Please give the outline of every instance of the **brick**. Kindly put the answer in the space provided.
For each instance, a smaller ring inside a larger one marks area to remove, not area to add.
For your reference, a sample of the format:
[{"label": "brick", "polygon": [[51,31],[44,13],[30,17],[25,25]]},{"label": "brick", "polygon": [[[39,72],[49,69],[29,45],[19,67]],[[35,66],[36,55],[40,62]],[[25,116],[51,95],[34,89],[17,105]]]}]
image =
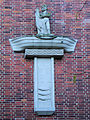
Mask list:
[{"label": "brick", "polygon": [[[89,8],[90,4],[89,0],[87,2],[83,9],[79,13],[78,19],[76,21],[76,14],[80,9],[85,1],[75,0],[77,1],[71,0],[66,0],[62,1],[58,0],[47,0],[42,2],[39,0],[35,1],[31,0],[0,0],[0,39],[1,37],[0,44],[0,100],[0,120],[57,120],[89,120],[90,116],[90,101],[89,103],[90,95],[90,83],[89,79],[90,79],[89,73],[90,73],[89,63],[90,59],[89,55],[90,51],[89,43],[89,22],[90,24],[89,15]],[[70,54],[66,52],[64,56],[61,60],[55,58],[55,98],[56,112],[51,116],[37,116],[34,112],[34,98],[33,94],[34,90],[33,77],[33,59],[24,59],[24,53],[13,53],[13,52],[8,39],[23,36],[32,35],[36,35],[35,17],[34,13],[36,8],[42,6],[44,3],[49,5],[49,11],[52,15],[50,19],[51,25],[51,33],[61,36],[69,36],[78,39],[78,42],[74,53]],[[76,75],[76,83],[73,83],[73,76]]]}]

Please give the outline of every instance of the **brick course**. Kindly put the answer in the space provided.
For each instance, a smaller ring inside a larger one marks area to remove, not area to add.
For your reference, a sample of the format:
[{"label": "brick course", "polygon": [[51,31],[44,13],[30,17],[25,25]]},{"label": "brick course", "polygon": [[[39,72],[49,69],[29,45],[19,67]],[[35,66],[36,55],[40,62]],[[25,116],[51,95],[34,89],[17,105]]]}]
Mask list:
[{"label": "brick course", "polygon": [[[89,40],[90,38],[90,26],[89,28],[90,20],[90,0],[0,0],[0,120],[57,120],[90,120],[90,67],[89,63],[90,61],[90,44]],[[37,33],[35,23],[35,11],[36,7],[41,7],[44,3],[48,5],[49,11],[52,15],[50,19],[51,27],[51,33],[61,36],[61,35],[65,36],[69,36],[74,38],[78,40],[78,42],[74,53],[65,53],[64,57],[60,60],[61,59],[55,59],[55,100],[56,112],[51,116],[37,116],[34,112],[34,104],[33,87],[34,89],[33,80],[33,59],[24,59],[24,53],[14,53],[11,48],[9,41],[10,38],[14,38],[16,37],[34,35]],[[85,1],[87,1],[85,5]],[[84,8],[83,6],[84,3]]]}]

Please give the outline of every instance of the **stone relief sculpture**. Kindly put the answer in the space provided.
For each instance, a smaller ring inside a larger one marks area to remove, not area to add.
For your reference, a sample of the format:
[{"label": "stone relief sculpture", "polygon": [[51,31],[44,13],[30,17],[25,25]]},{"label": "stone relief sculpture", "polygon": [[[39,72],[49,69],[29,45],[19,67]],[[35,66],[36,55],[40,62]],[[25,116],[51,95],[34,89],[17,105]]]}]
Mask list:
[{"label": "stone relief sculpture", "polygon": [[[38,8],[37,7],[35,14],[36,21],[36,25],[38,33],[37,35],[30,37],[32,36],[28,37],[22,37],[11,39],[9,40],[12,47],[13,51],[23,51],[28,48],[29,50],[30,48],[33,49],[33,48],[38,49],[39,47],[39,49],[43,48],[42,49],[49,49],[50,47],[50,50],[54,48],[55,49],[64,49],[65,52],[74,52],[74,51],[77,41],[76,39],[71,38],[63,36],[56,36],[53,34],[51,34],[50,29],[50,24],[49,19],[51,15],[52,14],[48,13],[47,5],[43,5],[41,8],[41,10],[40,12]],[[32,54],[36,53],[35,52],[34,50]],[[45,52],[42,53],[45,55],[46,55]],[[51,51],[50,55],[52,53]],[[54,52],[53,54],[55,55]],[[44,51],[46,50],[42,50]],[[48,51],[47,52],[48,54]]]},{"label": "stone relief sculpture", "polygon": [[54,58],[60,58],[64,55],[64,51],[67,52],[74,52],[74,51],[77,41],[76,39],[68,38],[70,37],[58,36],[56,37],[55,35],[50,33],[50,25],[49,21],[50,13],[47,12],[47,6],[45,5],[43,5],[40,13],[38,8],[37,7],[35,15],[36,17],[36,25],[38,33],[36,36],[22,37],[11,39],[9,39],[13,51],[18,52],[25,52],[25,56],[24,57],[28,59],[34,58],[34,96],[34,112],[35,112],[39,115],[52,115],[55,111],[55,104],[54,85]]},{"label": "stone relief sculpture", "polygon": [[50,28],[49,19],[50,15],[47,11],[47,7],[44,5],[43,7],[42,5],[42,9],[41,7],[42,11],[43,12],[39,13],[39,9],[37,7],[36,11],[36,15],[35,13],[36,19],[36,24],[38,32],[38,34],[50,34]]},{"label": "stone relief sculpture", "polygon": [[49,21],[50,13],[47,12],[48,8],[47,10],[47,5],[43,5],[41,8],[41,13],[40,13],[38,8],[37,7],[35,15],[36,19],[36,25],[38,33],[38,34],[35,36],[43,39],[47,38],[45,39],[55,38],[56,36],[50,33],[50,25]]}]

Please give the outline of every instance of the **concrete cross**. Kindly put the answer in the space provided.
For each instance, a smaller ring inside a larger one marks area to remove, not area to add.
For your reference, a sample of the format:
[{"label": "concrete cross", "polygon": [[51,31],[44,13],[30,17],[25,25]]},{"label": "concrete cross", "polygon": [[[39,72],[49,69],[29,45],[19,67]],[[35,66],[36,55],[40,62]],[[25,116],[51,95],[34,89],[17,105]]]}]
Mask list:
[{"label": "concrete cross", "polygon": [[34,111],[39,115],[51,115],[54,113],[55,109],[55,103],[54,86],[54,58],[57,57],[59,58],[64,55],[64,51],[69,52],[70,52],[74,51],[75,45],[76,47],[77,40],[68,38],[66,37],[57,37],[54,35],[50,33],[50,26],[49,21],[50,13],[47,12],[47,5],[43,5],[41,9],[42,10],[40,14],[39,11],[39,9],[36,9],[36,14],[35,12],[36,20],[36,24],[38,32],[39,33],[35,36],[37,37],[23,37],[12,39],[9,40],[12,47],[13,51],[21,51],[25,50],[25,58],[27,58],[29,59],[33,57],[34,59]]},{"label": "concrete cross", "polygon": [[34,58],[34,111],[39,115],[52,115],[54,113],[55,109],[55,103],[54,86],[54,58],[58,57],[59,58],[64,55],[64,51],[69,52],[75,51],[74,50],[77,40],[67,38],[63,37],[58,37],[54,39],[50,40],[45,40],[34,37],[21,37],[19,38],[11,39],[9,40],[12,47],[13,51],[24,51],[25,49],[25,58],[27,59]]}]

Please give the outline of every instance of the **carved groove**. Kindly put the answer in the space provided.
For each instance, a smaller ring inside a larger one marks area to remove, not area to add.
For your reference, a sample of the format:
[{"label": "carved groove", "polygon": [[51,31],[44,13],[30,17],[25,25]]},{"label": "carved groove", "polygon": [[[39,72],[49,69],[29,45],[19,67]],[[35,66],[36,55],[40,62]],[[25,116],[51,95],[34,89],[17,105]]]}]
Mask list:
[{"label": "carved groove", "polygon": [[50,95],[50,93],[48,94],[44,94],[38,93],[38,95],[45,96]]},{"label": "carved groove", "polygon": [[39,100],[44,101],[51,100],[49,99],[38,98]]},{"label": "carved groove", "polygon": [[50,89],[40,89],[39,87],[38,92],[38,99],[42,101],[45,101],[50,100],[50,96],[51,92],[50,94]]},{"label": "carved groove", "polygon": [[47,91],[51,89],[42,89],[38,88],[38,90],[43,91]]},{"label": "carved groove", "polygon": [[48,48],[55,49],[63,49],[67,52],[71,52],[74,51],[77,41],[77,40],[66,37],[58,37],[52,40],[43,40],[42,38],[42,40],[35,37],[20,37],[22,38],[10,39],[9,40],[12,47],[13,51],[22,51],[26,49],[33,48],[33,49],[36,48],[34,49],[38,48],[36,49],[40,48],[44,49]]}]

